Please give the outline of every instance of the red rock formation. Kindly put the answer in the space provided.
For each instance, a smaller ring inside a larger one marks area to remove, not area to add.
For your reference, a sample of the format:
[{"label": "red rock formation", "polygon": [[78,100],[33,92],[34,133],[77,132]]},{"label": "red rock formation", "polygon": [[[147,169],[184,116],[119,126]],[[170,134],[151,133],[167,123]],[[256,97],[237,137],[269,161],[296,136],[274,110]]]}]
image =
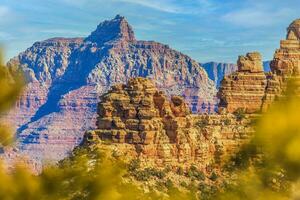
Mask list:
[{"label": "red rock formation", "polygon": [[251,53],[247,53],[247,55],[245,56],[240,56],[237,62],[238,66],[238,71],[241,72],[249,72],[254,73],[263,72],[262,58],[260,54],[261,53],[255,52]]},{"label": "red rock formation", "polygon": [[[294,79],[297,87],[300,88],[299,78],[300,72],[300,18],[291,23],[287,29],[287,33],[286,40],[282,40],[280,43],[280,48],[276,50],[274,55],[274,59],[272,60],[270,65],[272,70],[272,73],[268,75],[268,85],[266,91],[265,100],[263,106],[263,111],[267,110],[274,101],[281,98],[286,88],[288,81],[292,78]],[[300,90],[295,90],[295,94],[298,95]]]},{"label": "red rock formation", "polygon": [[198,63],[189,57],[162,44],[154,42],[136,41],[132,28],[123,17],[117,16],[115,19],[101,23],[91,35],[85,39],[79,38],[72,39],[56,38],[36,43],[30,48],[9,62],[9,66],[18,65],[24,71],[28,82],[26,91],[22,96],[15,109],[3,120],[12,122],[16,128],[19,139],[19,148],[25,153],[36,159],[55,160],[61,159],[81,141],[84,131],[95,128],[97,103],[99,94],[106,92],[112,85],[126,82],[132,77],[148,77],[154,80],[155,85],[165,91],[168,96],[175,95],[184,96],[195,112],[208,110],[201,105],[214,104],[214,98],[216,91],[214,84],[207,76],[206,72],[202,69]]},{"label": "red rock formation", "polygon": [[271,68],[273,72],[279,75],[287,76],[292,75],[299,75],[300,71],[300,19],[296,19],[298,20],[293,21],[287,29],[287,35],[286,40],[282,40],[280,43],[280,49],[276,50],[273,61],[271,63]]},{"label": "red rock formation", "polygon": [[[238,72],[224,78],[218,94],[220,98],[220,110],[225,109],[230,112],[233,112],[240,108],[245,110],[248,113],[266,111],[275,100],[282,97],[286,88],[288,81],[292,78],[299,80],[300,70],[300,18],[291,23],[287,30],[287,35],[286,40],[282,40],[280,43],[280,49],[276,50],[274,57],[270,64],[272,72],[264,74],[262,71],[261,60],[260,55],[256,53],[247,55],[246,57],[240,57],[238,63]],[[299,89],[294,92],[299,95]],[[298,83],[299,87],[300,89],[300,84]]]},{"label": "red rock formation", "polygon": [[225,108],[228,112],[233,113],[239,109],[243,109],[247,113],[251,113],[260,112],[265,94],[265,90],[267,86],[267,79],[265,73],[263,72],[263,68],[260,54],[256,52],[252,53],[248,53],[245,57],[241,55],[238,60],[238,71],[230,75],[225,77],[222,82],[218,95],[220,99],[220,105],[219,103],[220,110]]},{"label": "red rock formation", "polygon": [[99,147],[107,150],[116,151],[121,155],[125,155],[131,159],[138,157],[145,165],[160,166],[168,165],[177,166],[183,164],[187,167],[195,163],[199,168],[204,169],[213,163],[219,162],[230,154],[236,151],[241,145],[247,141],[253,130],[245,126],[249,121],[238,122],[234,115],[191,115],[190,110],[182,98],[178,96],[173,96],[170,101],[163,92],[157,90],[149,79],[137,78],[129,80],[126,85],[118,85],[114,86],[108,92],[101,96],[101,101],[98,105],[98,111],[97,130],[86,132],[83,145],[101,145]]}]

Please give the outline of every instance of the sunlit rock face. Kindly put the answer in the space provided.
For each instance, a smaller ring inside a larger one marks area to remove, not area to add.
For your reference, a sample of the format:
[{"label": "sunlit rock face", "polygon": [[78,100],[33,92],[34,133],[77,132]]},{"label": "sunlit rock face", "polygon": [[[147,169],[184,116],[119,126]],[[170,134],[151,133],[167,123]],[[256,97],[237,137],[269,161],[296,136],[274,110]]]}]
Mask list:
[{"label": "sunlit rock face", "polygon": [[238,150],[238,148],[248,141],[254,130],[248,125],[252,121],[250,116],[239,122],[233,114],[219,115],[210,115],[204,114],[192,115],[190,109],[182,97],[177,96],[173,96],[169,99],[164,92],[159,90],[150,79],[138,78],[134,78],[129,80],[127,84],[120,84],[112,86],[111,90],[101,96],[98,108],[97,128],[95,130],[86,132],[82,145],[96,145],[102,149],[109,150],[118,155],[123,155],[125,159],[132,158],[139,158],[144,166],[156,166],[160,167],[168,165],[173,166],[181,166],[188,167],[195,164],[200,169],[205,170],[213,163],[221,164],[222,160],[229,156]]},{"label": "sunlit rock face", "polygon": [[249,53],[245,56],[239,56],[237,63],[238,63],[238,71],[241,72],[249,72],[254,73],[259,72],[263,72],[263,69],[262,58],[260,54],[261,53],[255,52],[251,53]]},{"label": "sunlit rock face", "polygon": [[293,21],[287,29],[287,35],[286,39],[289,40],[298,40],[299,42],[300,38],[300,19],[296,19],[298,20]]},{"label": "sunlit rock face", "polygon": [[227,112],[234,112],[239,109],[243,109],[248,113],[254,113],[260,111],[265,93],[265,89],[267,85],[267,79],[265,74],[263,71],[263,67],[260,53],[254,52],[253,53],[249,53],[245,56],[240,56],[238,60],[238,71],[230,75],[225,77],[222,82],[218,95],[220,99],[220,103],[219,105],[220,109],[226,108]]},{"label": "sunlit rock face", "polygon": [[114,19],[102,22],[87,38],[56,38],[38,42],[21,54],[9,61],[8,66],[18,65],[24,72],[28,83],[25,91],[13,111],[7,116],[6,120],[12,123],[17,130],[18,146],[23,153],[39,160],[58,160],[66,156],[68,152],[81,142],[83,134],[86,130],[95,128],[97,104],[100,95],[107,91],[114,84],[127,82],[132,77],[149,77],[157,87],[166,92],[167,97],[174,95],[179,95],[185,98],[189,107],[195,112],[208,112],[213,111],[215,103],[216,88],[213,82],[208,78],[207,74],[199,64],[191,58],[160,43],[147,41],[139,41],[135,39],[133,30],[124,17],[117,16]]},{"label": "sunlit rock face", "polygon": [[[287,33],[286,40],[282,40],[280,43],[280,48],[275,51],[274,58],[270,63],[271,72],[263,73],[261,61],[261,56],[257,53],[250,53],[245,56],[240,56],[238,62],[238,71],[230,75],[225,77],[221,84],[218,96],[220,99],[219,110],[225,110],[229,112],[234,112],[238,109],[242,109],[247,113],[252,113],[266,111],[273,102],[283,97],[289,80],[292,78],[296,81],[297,87],[300,88],[300,80],[299,76],[300,70],[300,20],[298,19],[291,23],[287,29]],[[298,96],[300,90],[295,89],[295,92]]]},{"label": "sunlit rock face", "polygon": [[287,29],[287,35],[286,40],[282,40],[280,43],[280,47],[275,53],[273,61],[271,63],[271,68],[273,72],[277,74],[282,76],[299,75],[300,71],[300,19],[298,19],[293,22],[290,25]]}]

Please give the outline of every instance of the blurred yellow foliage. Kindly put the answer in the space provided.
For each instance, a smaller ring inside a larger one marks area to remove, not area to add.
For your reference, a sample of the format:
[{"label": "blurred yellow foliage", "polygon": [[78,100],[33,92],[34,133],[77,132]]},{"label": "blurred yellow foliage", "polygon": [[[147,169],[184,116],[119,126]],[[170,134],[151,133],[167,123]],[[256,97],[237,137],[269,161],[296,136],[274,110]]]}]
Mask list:
[{"label": "blurred yellow foliage", "polygon": [[7,68],[3,63],[4,63],[3,58],[3,54],[1,50],[0,51],[0,84],[1,88],[0,97],[0,114],[7,110],[14,104],[18,97],[22,89],[22,88],[24,81],[21,74],[16,70],[11,68]]},{"label": "blurred yellow foliage", "polygon": [[[288,90],[282,99],[274,104],[268,113],[264,114],[257,125],[257,131],[250,145],[243,149],[240,162],[248,163],[243,168],[235,172],[238,178],[236,183],[224,192],[219,195],[219,199],[247,199],[251,200],[262,199],[278,199],[282,200],[289,199],[300,199],[300,194],[300,145],[300,103],[299,92],[297,82],[297,78],[292,78],[288,85]],[[248,162],[250,157],[254,162]],[[255,159],[260,161],[255,163]]]},{"label": "blurred yellow foliage", "polygon": [[[1,49],[0,52],[0,114],[2,114],[6,111],[14,104],[18,97],[23,87],[22,88],[24,81],[22,75],[16,70],[11,70],[4,65],[3,56]],[[13,140],[13,136],[10,131],[9,127],[6,126],[8,125],[1,125],[0,123],[0,146],[5,146],[10,144]]]},{"label": "blurred yellow foliage", "polygon": [[265,154],[269,159],[272,164],[281,166],[287,173],[290,179],[297,180],[300,176],[300,108],[300,100],[298,96],[296,96],[294,91],[298,89],[295,81],[291,81],[289,84],[289,89],[290,89],[286,95],[286,99],[275,104],[271,110],[261,119],[255,140],[259,144],[257,145],[261,145]]}]

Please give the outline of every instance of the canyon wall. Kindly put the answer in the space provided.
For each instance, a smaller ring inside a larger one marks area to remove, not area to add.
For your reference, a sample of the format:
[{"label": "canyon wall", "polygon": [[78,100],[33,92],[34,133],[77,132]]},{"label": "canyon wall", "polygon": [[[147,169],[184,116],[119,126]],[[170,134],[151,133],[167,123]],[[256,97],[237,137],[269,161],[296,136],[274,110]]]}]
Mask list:
[{"label": "canyon wall", "polygon": [[218,96],[220,99],[219,108],[219,112],[227,111],[233,113],[238,110],[242,110],[247,113],[254,113],[265,112],[270,106],[274,102],[282,97],[290,80],[294,80],[298,86],[300,86],[299,82],[300,64],[300,19],[293,21],[287,29],[287,33],[286,40],[282,40],[280,43],[280,48],[274,53],[274,59],[270,62],[271,72],[264,73],[261,60],[261,57],[259,53],[252,53],[248,54],[244,57],[240,57],[238,61],[238,68],[237,72],[225,77],[221,84]]},{"label": "canyon wall", "polygon": [[145,166],[153,166],[162,167],[166,165],[173,166],[178,166],[182,165],[188,167],[195,164],[200,169],[205,170],[209,165],[219,164],[239,149],[243,144],[247,142],[253,133],[253,129],[250,125],[256,117],[255,115],[250,116],[240,119],[231,114],[217,115],[218,114],[210,115],[205,114],[193,115],[182,97],[174,96],[169,100],[164,92],[158,90],[149,79],[139,78],[129,80],[127,84],[121,84],[114,86],[108,92],[101,96],[101,100],[98,106],[98,112],[97,129],[86,133],[84,138],[83,145],[95,145],[101,148],[128,158],[139,158]]},{"label": "canyon wall", "polygon": [[214,112],[216,88],[214,84],[208,77],[206,72],[196,61],[166,45],[150,41],[140,41],[136,39],[133,30],[124,17],[117,16],[113,19],[105,21],[98,26],[87,38],[55,38],[36,43],[24,52],[9,61],[8,65],[12,67],[17,66],[24,72],[28,83],[25,91],[13,111],[3,120],[9,122],[15,127],[18,141],[17,146],[21,152],[37,160],[59,160],[66,156],[68,152],[81,142],[84,131],[95,128],[97,104],[99,100],[99,96],[105,92],[113,85],[126,82],[132,77],[149,77],[157,87],[166,92],[167,96],[176,95],[183,96],[193,112]]}]

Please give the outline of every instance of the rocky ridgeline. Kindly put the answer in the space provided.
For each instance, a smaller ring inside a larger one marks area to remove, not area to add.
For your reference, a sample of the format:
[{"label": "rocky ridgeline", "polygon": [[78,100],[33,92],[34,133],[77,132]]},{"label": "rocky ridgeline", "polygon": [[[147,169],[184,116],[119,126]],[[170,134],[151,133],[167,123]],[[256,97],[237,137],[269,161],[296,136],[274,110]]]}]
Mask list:
[{"label": "rocky ridgeline", "polygon": [[212,164],[219,167],[226,157],[230,157],[244,144],[249,141],[254,130],[250,123],[259,116],[262,111],[266,111],[275,100],[282,98],[288,81],[295,76],[298,81],[300,62],[300,20],[296,20],[288,28],[287,40],[282,41],[280,49],[275,52],[274,59],[271,63],[272,72],[264,72],[261,55],[257,52],[252,52],[238,58],[237,71],[225,77],[221,84],[218,94],[220,101],[218,114],[209,115],[205,114],[193,115],[181,97],[174,96],[169,99],[164,93],[155,88],[151,80],[140,78],[132,79],[125,85],[116,85],[107,93],[101,96],[101,101],[98,106],[97,130],[86,132],[83,144],[88,145],[96,145],[119,153],[130,158],[139,158],[147,166],[163,166],[167,165],[188,167],[194,165],[203,170],[207,170]]},{"label": "rocky ridgeline", "polygon": [[[213,83],[198,63],[187,56],[171,49],[166,45],[154,42],[137,41],[130,26],[123,17],[117,16],[115,19],[101,23],[91,35],[84,39],[52,39],[37,44],[10,61],[10,65],[20,65],[29,82],[27,88],[15,110],[7,117],[7,121],[12,121],[18,129],[19,146],[22,152],[38,160],[60,160],[81,141],[85,131],[96,129],[85,134],[84,144],[101,144],[100,146],[130,157],[139,157],[145,165],[149,164],[161,166],[166,164],[187,166],[194,164],[203,170],[214,163],[222,162],[223,158],[232,155],[243,143],[247,142],[253,131],[250,125],[254,114],[267,110],[274,101],[282,97],[289,79],[296,76],[299,81],[300,55],[300,20],[296,20],[289,26],[286,40],[281,41],[280,49],[275,52],[274,59],[271,63],[272,72],[264,73],[260,53],[254,52],[238,58],[238,71],[225,77],[221,84],[218,94],[220,101],[218,114],[202,114],[194,115],[190,112],[211,111],[214,107],[209,103],[214,101],[216,91]],[[141,78],[132,79],[132,77],[147,77],[153,81]],[[96,112],[99,99],[98,116]],[[246,113],[245,118],[240,118]]]},{"label": "rocky ridgeline", "polygon": [[211,62],[207,63],[204,63],[200,65],[206,70],[208,75],[210,79],[214,81],[217,88],[219,88],[221,83],[221,82],[225,76],[229,75],[236,71],[237,71],[237,66],[236,64],[228,63],[224,63]]},{"label": "rocky ridgeline", "polygon": [[[244,56],[239,57],[238,64],[238,71],[230,75],[225,77],[221,84],[218,94],[220,101],[219,108],[220,112],[227,111],[232,113],[240,109],[244,110],[247,113],[265,112],[274,101],[283,97],[283,93],[286,89],[288,81],[292,79],[296,80],[297,86],[300,86],[299,76],[300,74],[300,20],[298,19],[291,23],[287,30],[287,35],[286,40],[282,40],[280,44],[280,49],[276,50],[274,57],[270,64],[272,72],[264,73],[260,54],[256,52],[247,54],[244,58]],[[299,95],[299,89],[295,92]]]},{"label": "rocky ridgeline", "polygon": [[280,49],[276,50],[273,61],[271,63],[271,68],[272,70],[275,74],[284,76],[299,75],[300,73],[300,19],[296,19],[298,20],[293,21],[287,29],[287,33],[286,40],[282,40],[280,43]]},{"label": "rocky ridgeline", "polygon": [[130,79],[126,85],[121,84],[112,87],[110,91],[101,96],[101,101],[98,105],[98,109],[97,130],[86,132],[83,145],[99,145],[101,148],[108,149],[128,158],[139,158],[144,165],[162,167],[166,165],[190,167],[193,163],[198,167],[204,170],[210,165],[220,162],[227,156],[237,150],[241,145],[247,141],[253,130],[249,125],[251,121],[250,119],[244,119],[240,121],[232,114],[222,115],[192,115],[190,110],[183,98],[177,96],[173,96],[169,99],[162,91],[159,91],[149,79],[140,78]]},{"label": "rocky ridgeline", "polygon": [[[218,95],[220,99],[219,108],[219,112],[223,112],[225,110],[232,113],[239,109],[243,109],[247,113],[256,113],[261,111],[263,106],[267,100],[265,97],[266,95],[266,90],[270,91],[275,90],[274,92],[279,95],[278,87],[275,77],[271,74],[267,75],[263,70],[261,55],[257,52],[252,52],[254,53],[249,53],[245,56],[240,56],[238,60],[238,70],[230,75],[225,77],[222,82]],[[272,97],[269,97],[268,100],[272,101]]]},{"label": "rocky ridgeline", "polygon": [[126,83],[131,77],[149,77],[157,87],[166,92],[166,96],[177,95],[183,96],[194,112],[214,112],[216,89],[213,82],[208,78],[206,72],[196,61],[166,45],[150,41],[140,41],[136,39],[132,28],[124,17],[117,16],[113,19],[105,21],[99,24],[96,29],[87,38],[55,38],[39,42],[9,61],[8,66],[19,66],[25,74],[28,83],[25,90],[14,110],[3,120],[10,123],[17,129],[18,147],[21,153],[28,155],[37,160],[59,160],[63,158],[77,145],[81,142],[84,131],[95,128],[97,104],[99,100],[99,95],[108,91],[112,86],[119,83]]}]

